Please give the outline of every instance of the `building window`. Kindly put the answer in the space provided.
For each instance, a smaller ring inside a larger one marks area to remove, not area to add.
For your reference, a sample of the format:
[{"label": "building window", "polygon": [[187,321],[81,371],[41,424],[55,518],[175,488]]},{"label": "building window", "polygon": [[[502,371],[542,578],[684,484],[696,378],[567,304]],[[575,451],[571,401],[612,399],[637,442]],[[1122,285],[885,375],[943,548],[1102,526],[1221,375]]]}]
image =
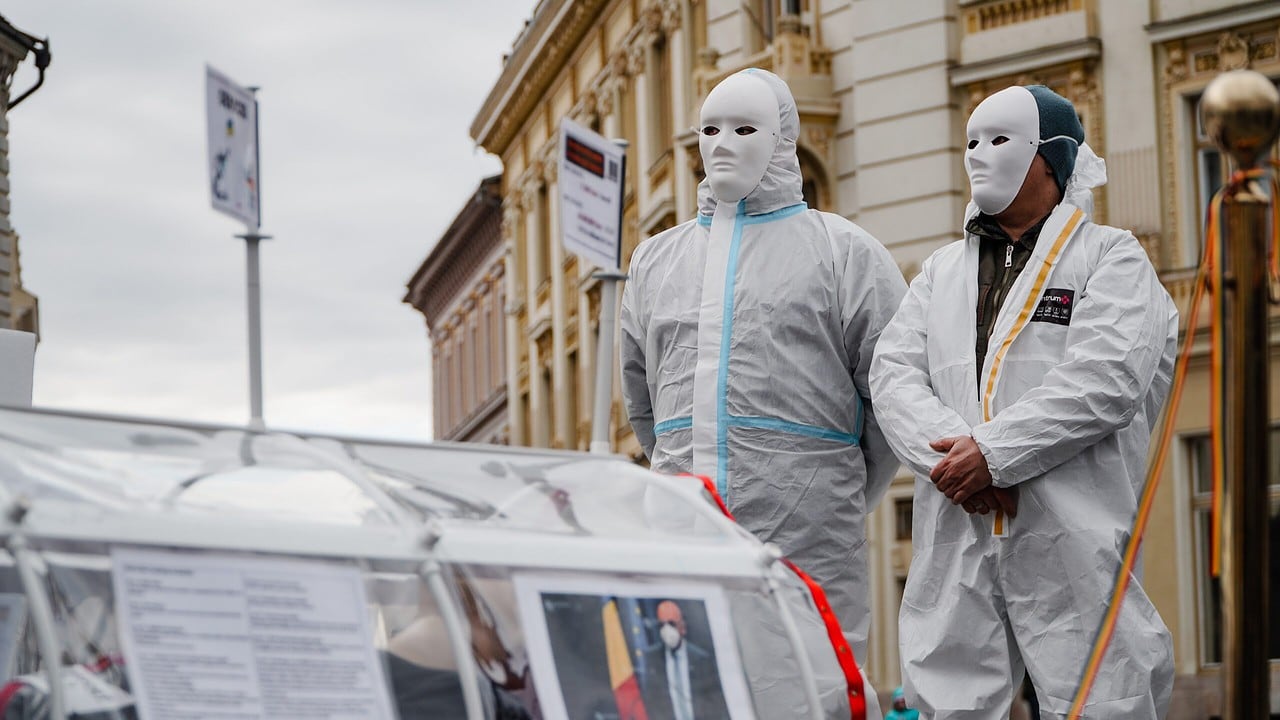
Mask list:
[{"label": "building window", "polygon": [[[1199,107],[1201,94],[1184,97],[1194,126],[1193,149],[1194,155],[1193,171],[1195,175],[1197,218],[1196,240],[1192,245],[1197,253],[1191,260],[1192,264],[1198,265],[1203,251],[1203,240],[1207,217],[1208,206],[1213,196],[1223,185],[1230,172],[1230,161],[1218,148],[1206,131]],[[1272,144],[1271,157],[1272,161],[1280,161],[1280,141]]]},{"label": "building window", "polygon": [[480,307],[476,305],[470,312],[468,322],[471,349],[468,366],[465,370],[470,394],[468,412],[474,412],[483,400],[482,389],[484,378],[482,358],[486,348],[480,344],[478,328]]},{"label": "building window", "polygon": [[535,261],[535,290],[539,290],[550,281],[550,264],[548,260],[550,251],[550,206],[547,184],[540,184],[537,195],[537,236],[532,242]]},{"label": "building window", "polygon": [[[1211,448],[1208,436],[1195,436],[1186,440],[1190,456],[1193,524],[1195,548],[1197,600],[1201,664],[1215,664],[1222,662],[1222,604],[1220,582],[1209,573],[1212,492],[1211,481]],[[1273,427],[1270,434],[1269,451],[1270,548],[1280,547],[1280,427]],[[1270,595],[1274,598],[1280,590],[1280,563],[1275,562],[1274,549],[1270,565]],[[1270,657],[1274,660],[1280,659],[1280,624],[1273,622],[1270,629]]]},{"label": "building window", "polygon": [[1223,179],[1227,172],[1226,160],[1206,132],[1198,110],[1200,95],[1186,98],[1194,121],[1195,132],[1194,145],[1194,171],[1196,175],[1196,200],[1198,211],[1198,240],[1196,244],[1197,253],[1193,261],[1198,263],[1200,254],[1203,250],[1203,229],[1206,221],[1208,204],[1213,195],[1223,184]]},{"label": "building window", "polygon": [[478,364],[475,370],[478,377],[479,396],[482,401],[487,399],[494,389],[492,383],[492,365],[494,361],[494,339],[492,335],[492,326],[491,317],[493,305],[493,283],[488,283],[485,287],[478,307],[477,322],[478,331],[480,338],[480,346]]},{"label": "building window", "polygon": [[670,61],[670,43],[665,35],[659,35],[652,48],[648,87],[649,87],[651,113],[650,126],[652,130],[651,139],[651,157],[647,160],[651,165],[655,164],[670,150],[673,143],[674,131]]},{"label": "building window", "polygon": [[[578,353],[576,349],[568,353],[567,362],[567,380],[566,387],[559,389],[568,395],[567,405],[569,417],[567,425],[569,429],[570,435],[564,439],[566,449],[588,449],[581,446],[579,440],[580,435],[578,425],[580,415],[579,400],[579,391],[580,386]],[[591,393],[581,393],[588,397]]]},{"label": "building window", "polygon": [[462,389],[462,366],[466,343],[463,337],[461,323],[453,326],[453,350],[449,356],[449,364],[453,371],[453,376],[449,382],[449,397],[452,401],[448,404],[453,406],[453,413],[449,421],[449,433],[453,433],[458,427],[462,420],[462,414],[466,412],[466,408],[463,404]]},{"label": "building window", "polygon": [[500,387],[506,380],[504,373],[507,363],[507,328],[506,317],[507,309],[503,305],[507,298],[499,284],[498,291],[489,307],[489,316],[493,323],[493,347],[490,351],[493,361],[489,365],[489,371],[492,375],[494,389]]},{"label": "building window", "polygon": [[556,418],[555,413],[555,404],[552,394],[554,388],[551,367],[544,365],[539,369],[537,379],[540,385],[542,406],[538,408],[536,426],[532,436],[534,440],[533,444],[538,447],[551,447],[553,438]]},{"label": "building window", "polygon": [[801,170],[802,182],[802,198],[810,208],[821,210],[830,210],[826,189],[825,176],[821,163],[805,148],[797,148],[797,156]]},{"label": "building window", "polygon": [[522,415],[523,429],[522,437],[512,437],[511,444],[519,446],[532,446],[535,444],[533,440],[535,436],[532,424],[534,419],[532,410],[531,393],[527,391],[521,394],[520,410]]},{"label": "building window", "polygon": [[741,5],[747,14],[750,27],[749,35],[753,40],[747,45],[755,51],[763,50],[771,44],[774,37],[776,20],[779,14],[779,0],[755,0]]},{"label": "building window", "polygon": [[443,415],[444,399],[442,395],[444,386],[442,368],[445,356],[440,352],[439,341],[437,338],[432,357],[432,382],[433,430],[432,435],[436,438],[441,437],[444,426],[444,419]]},{"label": "building window", "polygon": [[453,356],[452,337],[446,340],[446,349],[443,355],[443,366],[442,373],[443,381],[441,385],[442,395],[442,420],[441,425],[438,429],[441,437],[447,437],[452,427],[454,397],[453,368]]},{"label": "building window", "polygon": [[909,497],[895,499],[894,505],[895,539],[899,541],[908,541],[912,538],[913,498]]}]

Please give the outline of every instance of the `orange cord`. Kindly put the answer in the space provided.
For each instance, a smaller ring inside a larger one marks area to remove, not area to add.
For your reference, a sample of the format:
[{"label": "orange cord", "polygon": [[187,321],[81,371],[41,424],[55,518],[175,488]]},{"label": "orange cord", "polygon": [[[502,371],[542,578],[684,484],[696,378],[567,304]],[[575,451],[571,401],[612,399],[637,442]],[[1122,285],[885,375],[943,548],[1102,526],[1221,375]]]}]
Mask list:
[{"label": "orange cord", "polygon": [[[1261,169],[1234,173],[1230,183],[1215,194],[1209,206],[1204,252],[1196,277],[1185,339],[1175,371],[1170,401],[1165,413],[1161,436],[1151,465],[1109,603],[1068,715],[1069,720],[1079,720],[1113,635],[1121,605],[1131,579],[1172,438],[1198,323],[1200,306],[1207,284],[1211,297],[1211,406],[1212,490],[1211,572],[1217,577],[1219,565],[1221,509],[1224,472],[1222,387],[1223,310],[1220,268],[1223,262],[1223,244],[1220,238],[1220,216],[1223,197],[1247,180],[1262,175]],[[1272,196],[1272,229],[1269,250],[1269,269],[1273,283],[1280,279],[1280,184],[1273,175],[1271,180]]]}]

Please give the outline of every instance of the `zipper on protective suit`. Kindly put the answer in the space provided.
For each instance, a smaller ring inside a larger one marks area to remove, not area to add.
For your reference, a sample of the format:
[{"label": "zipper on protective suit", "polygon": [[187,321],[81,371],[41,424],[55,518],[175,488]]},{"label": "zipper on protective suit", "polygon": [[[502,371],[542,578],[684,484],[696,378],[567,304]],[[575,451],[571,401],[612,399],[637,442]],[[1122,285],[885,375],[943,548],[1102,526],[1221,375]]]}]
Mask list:
[{"label": "zipper on protective suit", "polygon": [[[983,422],[990,421],[994,416],[994,400],[1002,373],[1004,361],[1013,343],[1028,324],[1060,255],[1069,240],[1084,219],[1084,212],[1076,207],[1047,251],[1042,255],[1034,277],[1010,329],[1001,339],[994,354],[988,347],[987,363],[990,367],[984,375],[985,381],[980,400]],[[1001,510],[997,510],[993,519],[993,536],[1008,537],[1008,524]],[[1000,323],[1012,306],[1003,307],[998,315],[996,329],[1000,327]],[[1024,284],[1026,272],[1024,267],[1024,276],[1015,281],[1009,296],[1014,297],[1013,290]],[[1010,244],[1007,256],[1011,258],[1012,248]],[[992,339],[1000,338],[999,333],[993,333]]]}]

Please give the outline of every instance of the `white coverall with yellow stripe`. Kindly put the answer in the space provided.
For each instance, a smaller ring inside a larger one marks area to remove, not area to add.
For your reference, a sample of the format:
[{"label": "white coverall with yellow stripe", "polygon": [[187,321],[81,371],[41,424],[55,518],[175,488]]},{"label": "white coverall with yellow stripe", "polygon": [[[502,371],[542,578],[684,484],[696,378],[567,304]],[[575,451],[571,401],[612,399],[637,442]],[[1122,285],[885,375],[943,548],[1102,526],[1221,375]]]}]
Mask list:
[{"label": "white coverall with yellow stripe", "polygon": [[[1142,489],[1150,435],[1171,383],[1178,328],[1176,311],[1141,246],[1129,232],[1091,223],[1084,211],[1064,201],[1055,209],[1041,231],[1034,253],[1012,287],[996,321],[979,386],[975,386],[975,326],[979,240],[972,235],[938,250],[925,262],[893,320],[882,333],[870,374],[872,395],[886,439],[916,477],[912,538],[913,556],[900,614],[900,649],[906,696],[925,718],[1005,718],[1025,665],[1035,686],[1044,718],[1066,714],[1106,606]],[[1172,652],[1170,634],[1135,577],[1128,590],[1111,645],[1085,711],[1087,718],[1163,718],[1172,690]],[[1019,511],[1002,538],[993,534],[995,515],[969,515],[932,486],[928,472],[944,456],[928,447],[931,440],[972,434],[988,462],[995,486],[1020,489]]]}]

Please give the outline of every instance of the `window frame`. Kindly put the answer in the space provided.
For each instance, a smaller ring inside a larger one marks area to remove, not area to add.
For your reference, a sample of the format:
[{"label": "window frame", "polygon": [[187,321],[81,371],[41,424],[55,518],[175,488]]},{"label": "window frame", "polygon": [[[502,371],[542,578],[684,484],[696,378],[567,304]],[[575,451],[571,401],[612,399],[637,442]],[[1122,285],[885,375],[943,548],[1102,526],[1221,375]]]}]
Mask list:
[{"label": "window frame", "polygon": [[[1182,511],[1189,513],[1192,544],[1191,562],[1193,587],[1196,661],[1198,669],[1212,669],[1221,667],[1221,599],[1213,597],[1216,580],[1209,577],[1208,560],[1212,497],[1212,489],[1205,475],[1209,460],[1204,455],[1210,451],[1208,431],[1198,431],[1180,436],[1186,463],[1187,504]],[[1270,427],[1269,451],[1270,479],[1268,497],[1272,515],[1280,514],[1280,423],[1273,422]],[[1213,639],[1208,633],[1215,631],[1219,634],[1217,658],[1212,657]],[[1271,665],[1280,665],[1280,647],[1272,648]],[[1212,622],[1212,604],[1217,604],[1217,623]],[[1280,578],[1272,582],[1273,587],[1280,586]]]}]

